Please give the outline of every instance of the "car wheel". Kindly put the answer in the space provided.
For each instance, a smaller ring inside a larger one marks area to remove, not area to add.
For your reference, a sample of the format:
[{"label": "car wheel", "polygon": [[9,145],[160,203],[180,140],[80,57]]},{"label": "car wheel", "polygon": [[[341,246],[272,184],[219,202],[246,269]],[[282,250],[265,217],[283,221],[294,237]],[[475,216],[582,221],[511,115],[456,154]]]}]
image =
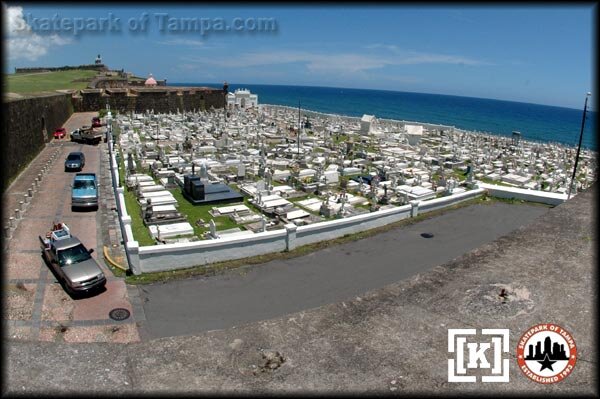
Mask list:
[{"label": "car wheel", "polygon": [[67,294],[71,294],[72,292],[71,288],[70,287],[67,282],[66,278],[60,276],[60,283]]}]

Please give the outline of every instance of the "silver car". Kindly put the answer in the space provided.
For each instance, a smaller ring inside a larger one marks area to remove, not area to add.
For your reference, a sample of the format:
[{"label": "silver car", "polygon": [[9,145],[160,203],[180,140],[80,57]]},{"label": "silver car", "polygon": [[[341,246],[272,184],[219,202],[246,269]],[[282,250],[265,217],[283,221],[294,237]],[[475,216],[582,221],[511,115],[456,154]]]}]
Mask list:
[{"label": "silver car", "polygon": [[98,264],[91,256],[93,249],[88,250],[76,237],[72,236],[63,239],[51,241],[40,239],[42,243],[42,249],[45,258],[58,277],[62,280],[67,291],[74,293],[77,292],[87,292],[93,289],[105,286],[106,282],[106,278],[102,270]]}]

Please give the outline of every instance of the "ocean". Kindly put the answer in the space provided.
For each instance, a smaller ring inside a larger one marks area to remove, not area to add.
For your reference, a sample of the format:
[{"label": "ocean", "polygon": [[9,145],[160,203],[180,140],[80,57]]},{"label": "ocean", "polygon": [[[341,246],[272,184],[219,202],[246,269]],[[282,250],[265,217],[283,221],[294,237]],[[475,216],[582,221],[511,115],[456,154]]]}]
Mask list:
[{"label": "ocean", "polygon": [[[259,104],[271,104],[298,107],[299,100],[303,109],[327,113],[361,117],[365,113],[381,118],[447,125],[466,130],[509,136],[515,131],[520,131],[523,139],[544,142],[556,142],[568,145],[577,146],[580,134],[584,99],[580,110],[553,106],[479,98],[419,93],[361,89],[300,86],[233,84],[229,83],[229,89],[232,93],[237,88],[245,88],[258,95]],[[596,112],[591,112],[588,108],[582,146],[597,151]],[[205,86],[218,88],[222,87],[222,83],[168,83],[174,86]]]}]

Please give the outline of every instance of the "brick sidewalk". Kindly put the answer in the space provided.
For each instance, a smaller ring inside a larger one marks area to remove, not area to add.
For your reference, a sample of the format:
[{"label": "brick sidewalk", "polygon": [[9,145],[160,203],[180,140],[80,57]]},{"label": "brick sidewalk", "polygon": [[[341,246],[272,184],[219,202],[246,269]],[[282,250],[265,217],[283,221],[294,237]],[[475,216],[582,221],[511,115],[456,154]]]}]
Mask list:
[{"label": "brick sidewalk", "polygon": [[[19,200],[24,201],[24,211],[21,219],[13,221],[15,227],[3,232],[11,238],[4,241],[4,255],[6,275],[4,290],[4,321],[6,333],[10,339],[28,340],[78,342],[135,342],[139,340],[136,321],[145,320],[136,288],[127,286],[122,277],[116,277],[104,262],[103,249],[105,245],[109,248],[109,256],[123,266],[127,266],[116,213],[106,144],[102,143],[98,146],[89,146],[70,142],[68,139],[54,140],[47,145],[24,172],[20,174],[3,195],[4,209],[16,209],[19,205]],[[53,221],[66,222],[87,247],[96,249],[92,255],[99,263],[107,278],[106,290],[93,296],[76,299],[67,294],[41,256],[37,236],[45,233]],[[64,172],[63,160],[70,151],[84,151],[86,158],[85,172],[95,172],[99,178],[101,203],[97,212],[72,212],[70,205],[70,191],[69,186],[72,174]],[[68,132],[89,122],[94,113],[79,113],[73,115],[64,125]],[[125,308],[131,312],[131,316],[123,321],[112,320],[108,313],[115,308]],[[39,173],[43,176],[25,205],[24,196]]]}]

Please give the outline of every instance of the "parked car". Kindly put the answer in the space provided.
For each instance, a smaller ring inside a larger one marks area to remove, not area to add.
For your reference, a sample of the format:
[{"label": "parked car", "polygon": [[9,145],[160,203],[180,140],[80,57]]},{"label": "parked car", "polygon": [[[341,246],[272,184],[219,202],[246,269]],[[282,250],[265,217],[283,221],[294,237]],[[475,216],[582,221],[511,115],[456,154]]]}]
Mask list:
[{"label": "parked car", "polygon": [[68,155],[65,161],[65,171],[76,170],[81,171],[85,165],[85,155],[81,152],[72,152],[68,154]]},{"label": "parked car", "polygon": [[45,237],[39,236],[40,246],[45,260],[62,283],[66,291],[73,294],[87,292],[97,288],[103,288],[106,284],[106,278],[100,266],[90,255],[93,251],[93,248],[88,250],[78,238],[70,234],[69,228],[63,223],[58,223],[53,226],[51,231],[48,232]]},{"label": "parked car", "polygon": [[74,178],[71,197],[72,210],[79,208],[91,208],[98,209],[98,183],[95,173],[77,173]]},{"label": "parked car", "polygon": [[54,138],[57,139],[61,139],[65,137],[66,135],[66,129],[61,127],[56,129],[55,130],[53,134]]}]

